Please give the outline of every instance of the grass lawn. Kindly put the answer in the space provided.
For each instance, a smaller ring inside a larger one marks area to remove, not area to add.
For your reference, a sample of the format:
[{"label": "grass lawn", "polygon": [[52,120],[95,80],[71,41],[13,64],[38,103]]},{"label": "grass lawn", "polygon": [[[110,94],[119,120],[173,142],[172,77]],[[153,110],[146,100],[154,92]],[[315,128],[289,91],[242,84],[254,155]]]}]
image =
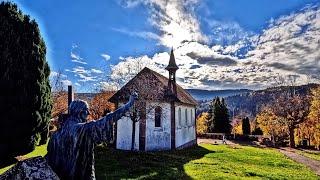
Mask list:
[{"label": "grass lawn", "polygon": [[[276,150],[272,149],[264,149],[246,146],[239,146],[231,147],[224,145],[218,145],[202,144],[199,146],[181,150],[158,152],[132,152],[116,150],[102,146],[98,146],[95,151],[95,166],[97,179],[126,179],[130,178],[141,179],[188,179],[192,178],[197,179],[288,179],[320,179],[314,173],[304,166],[288,159]],[[39,146],[32,152],[24,156],[27,157],[44,156],[46,153],[46,145]],[[11,167],[0,169],[0,174]]]},{"label": "grass lawn", "polygon": [[[25,155],[24,156],[24,157],[29,158],[39,156],[43,156],[47,154],[47,144],[39,146],[37,146],[34,151],[31,152]],[[14,165],[10,165],[1,169],[0,170],[0,174],[4,173],[6,171],[12,167]]]},{"label": "grass lawn", "polygon": [[320,152],[314,152],[308,151],[296,150],[297,153],[310,158],[316,160],[320,161]]},{"label": "grass lawn", "polygon": [[303,165],[297,163],[287,158],[276,150],[272,149],[264,149],[246,146],[241,146],[231,147],[224,145],[218,145],[202,144],[202,145],[183,150],[160,152],[132,152],[115,150],[104,147],[96,147],[96,175],[97,179],[117,179],[122,178],[126,179],[130,178],[143,179],[233,179],[320,179],[314,173]]}]

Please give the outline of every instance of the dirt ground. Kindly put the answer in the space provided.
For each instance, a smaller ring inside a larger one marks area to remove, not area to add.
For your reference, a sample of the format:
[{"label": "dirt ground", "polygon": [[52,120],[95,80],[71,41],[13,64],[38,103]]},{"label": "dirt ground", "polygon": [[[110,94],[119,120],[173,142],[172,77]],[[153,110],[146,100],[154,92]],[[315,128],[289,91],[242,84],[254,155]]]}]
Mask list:
[{"label": "dirt ground", "polygon": [[296,153],[294,150],[295,149],[287,148],[280,148],[279,151],[288,157],[295,161],[303,164],[309,167],[318,175],[320,176],[320,161],[315,160],[304,156]]}]

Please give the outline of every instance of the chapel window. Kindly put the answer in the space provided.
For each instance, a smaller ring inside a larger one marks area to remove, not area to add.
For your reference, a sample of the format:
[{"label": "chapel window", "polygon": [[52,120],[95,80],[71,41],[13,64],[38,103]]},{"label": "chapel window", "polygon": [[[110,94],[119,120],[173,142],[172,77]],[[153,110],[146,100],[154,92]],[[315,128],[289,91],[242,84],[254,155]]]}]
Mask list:
[{"label": "chapel window", "polygon": [[182,120],[181,117],[182,119],[181,109],[180,107],[178,110],[178,114],[179,126],[182,126]]},{"label": "chapel window", "polygon": [[187,109],[185,109],[185,125],[189,124],[188,123],[188,116]]},{"label": "chapel window", "polygon": [[190,124],[188,125],[192,126],[193,124],[193,112],[191,108],[190,113]]},{"label": "chapel window", "polygon": [[155,109],[155,127],[161,127],[161,120],[162,108],[159,106],[158,105]]}]

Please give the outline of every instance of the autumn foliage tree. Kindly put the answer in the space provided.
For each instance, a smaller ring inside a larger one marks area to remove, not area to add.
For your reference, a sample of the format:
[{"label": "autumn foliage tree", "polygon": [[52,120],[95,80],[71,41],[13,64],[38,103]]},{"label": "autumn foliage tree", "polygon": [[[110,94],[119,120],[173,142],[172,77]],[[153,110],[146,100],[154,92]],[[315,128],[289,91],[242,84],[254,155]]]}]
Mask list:
[{"label": "autumn foliage tree", "polygon": [[62,71],[58,71],[58,72],[53,74],[50,80],[51,83],[52,93],[53,106],[51,114],[51,118],[53,119],[57,119],[59,115],[67,112],[68,108],[68,95],[66,90],[64,89],[66,88],[63,82],[64,78],[64,75],[60,72]]},{"label": "autumn foliage tree", "polygon": [[283,139],[287,136],[287,127],[283,119],[280,118],[275,115],[272,109],[272,108],[265,106],[262,111],[257,115],[256,119],[259,126],[263,132],[264,135],[268,135],[271,136],[271,141],[275,144]]},{"label": "autumn foliage tree", "polygon": [[298,132],[298,137],[302,139],[306,139],[305,138],[309,140],[309,144],[312,144],[319,148],[320,148],[320,87],[313,89],[311,93],[312,97],[311,98],[310,112],[306,121],[302,123],[299,127]]},{"label": "autumn foliage tree", "polygon": [[282,96],[276,100],[275,104],[272,107],[274,114],[284,120],[284,122],[286,125],[288,129],[289,137],[290,147],[294,148],[295,146],[295,130],[298,128],[299,124],[300,124],[307,120],[307,118],[309,114],[310,102],[308,98],[309,97],[303,97],[299,95],[291,95],[287,96]]},{"label": "autumn foliage tree", "polygon": [[307,121],[309,113],[310,103],[308,96],[303,96],[295,94],[293,90],[293,93],[283,94],[279,97],[278,97],[261,112],[257,117],[257,121],[260,125],[260,126],[264,133],[268,133],[270,135],[275,139],[276,135],[283,134],[284,130],[288,132],[290,147],[295,147],[295,132],[299,126],[303,123]]},{"label": "autumn foliage tree", "polygon": [[104,116],[108,113],[114,111],[115,107],[116,106],[112,103],[108,101],[110,97],[114,94],[114,92],[108,91],[102,91],[98,93],[97,93],[92,99],[89,104],[90,108],[90,118],[96,120]]},{"label": "autumn foliage tree", "polygon": [[209,122],[207,122],[209,114],[205,112],[204,112],[202,113],[198,116],[198,117],[196,121],[197,135],[202,135],[208,132],[208,125],[207,123]]},{"label": "autumn foliage tree", "polygon": [[232,121],[232,133],[235,134],[242,134],[242,121],[240,117],[235,117]]}]

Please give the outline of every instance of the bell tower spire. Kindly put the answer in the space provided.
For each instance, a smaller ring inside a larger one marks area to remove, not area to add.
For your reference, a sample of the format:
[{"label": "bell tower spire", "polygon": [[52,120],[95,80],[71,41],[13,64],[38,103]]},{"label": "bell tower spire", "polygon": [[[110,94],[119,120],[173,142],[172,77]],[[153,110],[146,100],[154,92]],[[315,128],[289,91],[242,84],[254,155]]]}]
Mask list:
[{"label": "bell tower spire", "polygon": [[174,52],[173,53],[173,49],[172,47],[171,52],[168,66],[164,69],[168,70],[169,74],[168,89],[174,94],[172,95],[176,95],[177,91],[176,90],[176,71],[179,69],[175,61]]}]

